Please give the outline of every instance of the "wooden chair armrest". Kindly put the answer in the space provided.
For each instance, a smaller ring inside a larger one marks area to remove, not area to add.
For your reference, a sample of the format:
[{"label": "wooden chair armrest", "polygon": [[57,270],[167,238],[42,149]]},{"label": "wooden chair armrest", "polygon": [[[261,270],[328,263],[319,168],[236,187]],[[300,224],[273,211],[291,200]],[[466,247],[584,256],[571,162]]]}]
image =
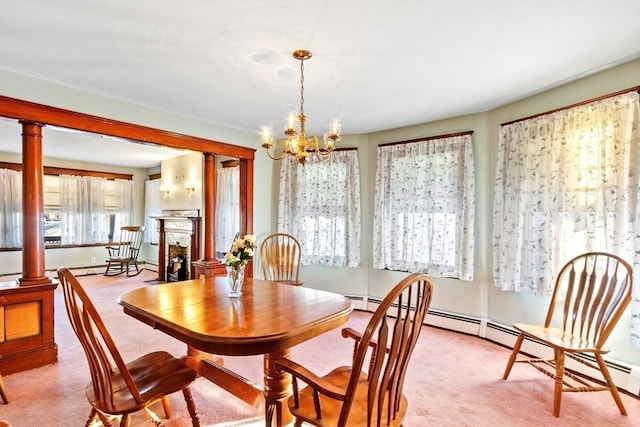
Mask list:
[{"label": "wooden chair armrest", "polygon": [[106,246],[106,248],[110,257],[113,256],[119,252],[119,246]]},{"label": "wooden chair armrest", "polygon": [[[344,328],[342,331],[342,336],[345,338],[351,338],[355,340],[356,341],[354,350],[356,349],[359,343],[362,338],[362,334],[359,332],[351,328]],[[369,344],[370,347],[375,348],[377,347],[377,343],[374,339]],[[387,347],[386,351],[388,352],[389,350]]]},{"label": "wooden chair armrest", "polygon": [[282,371],[290,373],[294,377],[299,379],[320,393],[336,400],[343,401],[345,397],[345,391],[339,388],[320,377],[306,368],[295,362],[288,359],[280,359],[275,362],[275,369],[278,371]]},{"label": "wooden chair armrest", "polygon": [[341,333],[344,338],[352,338],[358,341],[362,338],[362,334],[352,328],[348,327],[349,328],[344,328]]}]

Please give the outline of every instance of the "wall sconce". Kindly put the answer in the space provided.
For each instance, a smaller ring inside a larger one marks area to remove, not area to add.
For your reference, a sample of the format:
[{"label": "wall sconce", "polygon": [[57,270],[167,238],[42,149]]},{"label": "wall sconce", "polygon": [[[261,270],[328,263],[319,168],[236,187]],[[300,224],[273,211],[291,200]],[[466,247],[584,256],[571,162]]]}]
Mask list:
[{"label": "wall sconce", "polygon": [[170,188],[167,186],[163,184],[161,185],[160,186],[160,191],[161,195],[163,198],[168,196],[170,192]]},{"label": "wall sconce", "polygon": [[185,188],[187,192],[187,194],[191,194],[191,193],[195,192],[196,188],[195,184],[193,182],[189,181],[185,181]]}]

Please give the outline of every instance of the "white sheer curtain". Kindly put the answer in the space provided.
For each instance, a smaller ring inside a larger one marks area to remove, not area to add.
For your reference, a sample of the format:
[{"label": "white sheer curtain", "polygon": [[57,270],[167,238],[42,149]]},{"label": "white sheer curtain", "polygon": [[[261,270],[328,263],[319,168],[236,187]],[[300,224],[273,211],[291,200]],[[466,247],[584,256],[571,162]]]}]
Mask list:
[{"label": "white sheer curtain", "polygon": [[22,178],[21,172],[3,168],[0,171],[0,247],[9,248],[17,248],[22,247]]},{"label": "white sheer curtain", "polygon": [[[633,264],[636,273],[640,271],[640,168],[639,97],[637,92],[630,92],[591,103],[503,126],[500,133],[495,189],[493,245],[494,274],[495,284],[501,289],[545,295],[550,293],[555,275],[564,263],[577,254],[589,251],[603,251],[617,254]],[[635,274],[632,308],[632,341],[640,347],[640,274]]]},{"label": "white sheer curtain", "polygon": [[360,201],[360,182],[357,150],[333,151],[329,160],[323,161],[312,156],[304,166],[293,161],[290,155],[281,162],[279,202],[278,231],[289,233],[298,239],[302,248],[301,264],[337,267],[356,267],[360,265],[360,234],[361,230]]},{"label": "white sheer curtain", "polygon": [[102,178],[92,177],[60,175],[60,194],[61,244],[82,244],[108,242],[108,217],[105,206],[106,186],[106,179]]},{"label": "white sheer curtain", "polygon": [[145,223],[144,242],[154,244],[159,244],[159,228],[158,219],[151,218],[155,216],[160,216],[162,212],[161,201],[161,194],[160,189],[161,183],[161,179],[157,179],[153,180],[147,180],[145,183]]},{"label": "white sheer curtain", "polygon": [[139,225],[134,223],[134,205],[133,180],[114,179],[114,207],[115,219],[113,228],[114,238],[119,239],[119,231],[122,226],[133,225]]},{"label": "white sheer curtain", "polygon": [[236,234],[240,232],[239,183],[240,176],[239,171],[239,165],[232,167],[225,167],[217,169],[216,186],[216,212],[215,247],[216,251],[226,251],[230,248]]},{"label": "white sheer curtain", "polygon": [[374,268],[407,271],[423,271],[435,277],[453,277],[468,281],[473,280],[474,266],[474,212],[475,206],[474,183],[474,166],[471,134],[465,134],[378,147],[375,198],[374,206],[373,261]]}]

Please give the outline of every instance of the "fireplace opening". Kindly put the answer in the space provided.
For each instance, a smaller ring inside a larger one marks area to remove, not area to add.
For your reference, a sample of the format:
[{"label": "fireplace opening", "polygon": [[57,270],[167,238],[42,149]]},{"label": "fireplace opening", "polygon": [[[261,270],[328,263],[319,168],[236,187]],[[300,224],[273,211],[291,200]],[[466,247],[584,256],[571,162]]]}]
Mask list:
[{"label": "fireplace opening", "polygon": [[189,276],[189,271],[188,267],[189,263],[188,258],[188,246],[182,246],[177,241],[175,245],[169,244],[168,264],[166,273],[167,282],[174,282],[187,280]]}]

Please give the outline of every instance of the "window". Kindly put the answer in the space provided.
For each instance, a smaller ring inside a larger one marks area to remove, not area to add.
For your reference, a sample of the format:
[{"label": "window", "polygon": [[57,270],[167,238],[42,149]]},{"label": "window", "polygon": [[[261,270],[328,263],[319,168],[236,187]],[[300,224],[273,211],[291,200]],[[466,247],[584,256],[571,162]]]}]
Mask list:
[{"label": "window", "polygon": [[319,160],[313,155],[305,165],[301,165],[289,158],[283,160],[280,173],[280,181],[278,231],[289,233],[296,237],[300,243],[302,251],[301,264],[340,267],[356,267],[360,265],[360,183],[357,150],[335,150],[328,160]]},{"label": "window", "polygon": [[640,136],[638,132],[639,110],[638,92],[630,92],[501,126],[495,187],[493,244],[494,276],[496,286],[504,290],[549,295],[553,287],[555,275],[569,259],[584,252],[599,251],[615,253],[631,262],[636,270],[640,267],[640,190]]},{"label": "window", "polygon": [[216,180],[216,212],[215,247],[218,257],[223,257],[225,252],[227,252],[240,231],[240,190],[239,186],[240,178],[240,167],[236,166],[226,167],[224,166],[217,169]]},{"label": "window", "polygon": [[[131,224],[133,217],[133,181],[129,179],[109,179],[93,176],[47,174],[46,166],[43,180],[44,216],[43,220],[45,244],[50,245],[60,244],[65,245],[104,243],[111,241],[121,226]],[[6,203],[0,207],[1,230],[0,248],[20,248],[22,244],[22,217],[21,200],[22,196],[21,173],[18,165],[11,164],[12,169],[0,169],[0,189],[11,195],[11,203]],[[95,174],[103,173],[89,172]]]},{"label": "window", "polygon": [[423,271],[435,277],[453,277],[472,281],[474,262],[473,252],[474,214],[474,172],[471,133],[459,134],[378,146],[377,154],[373,247],[374,268],[404,271]]},{"label": "window", "polygon": [[22,177],[19,171],[6,168],[0,168],[0,206],[0,247],[7,248],[17,248],[21,247],[22,237]]}]

